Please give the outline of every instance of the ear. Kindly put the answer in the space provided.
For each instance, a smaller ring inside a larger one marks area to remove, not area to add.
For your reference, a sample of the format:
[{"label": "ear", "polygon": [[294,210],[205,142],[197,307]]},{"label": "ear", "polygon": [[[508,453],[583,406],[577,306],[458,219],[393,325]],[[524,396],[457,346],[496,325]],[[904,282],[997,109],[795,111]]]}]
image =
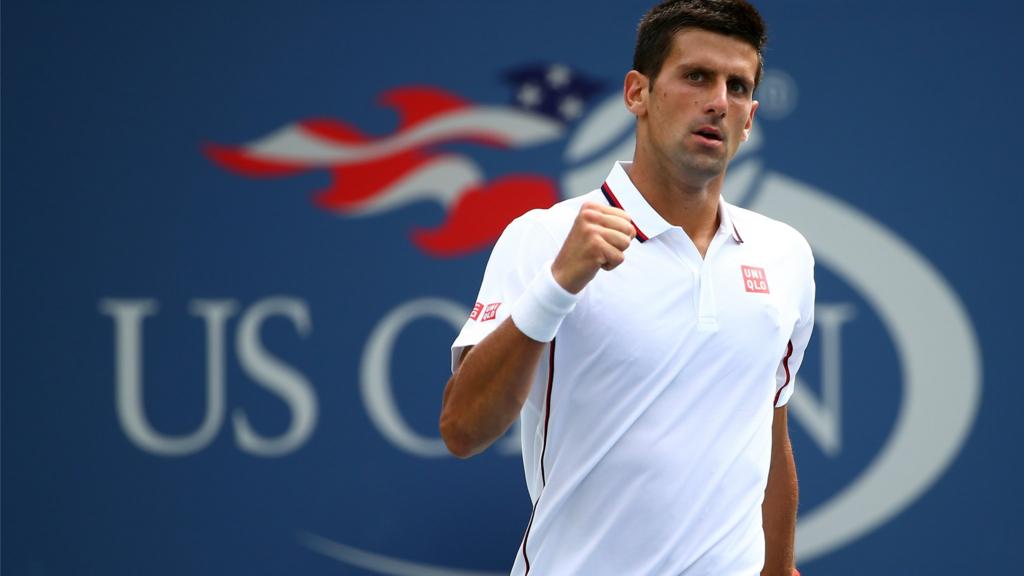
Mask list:
[{"label": "ear", "polygon": [[636,116],[639,117],[646,115],[649,81],[646,76],[635,70],[630,70],[625,77],[623,93],[624,101],[627,109]]},{"label": "ear", "polygon": [[747,120],[743,130],[742,141],[747,141],[749,137],[752,126],[755,113],[759,106],[759,101],[754,100]]}]

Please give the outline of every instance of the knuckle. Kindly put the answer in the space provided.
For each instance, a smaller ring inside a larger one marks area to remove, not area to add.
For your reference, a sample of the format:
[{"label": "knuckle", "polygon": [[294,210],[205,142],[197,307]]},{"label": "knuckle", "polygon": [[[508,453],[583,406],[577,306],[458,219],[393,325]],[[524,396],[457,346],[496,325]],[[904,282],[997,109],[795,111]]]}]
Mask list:
[{"label": "knuckle", "polygon": [[629,244],[631,240],[630,236],[626,233],[621,231],[616,230],[614,234],[614,244],[618,249],[622,250],[626,248]]},{"label": "knuckle", "polygon": [[581,230],[584,236],[588,241],[592,241],[595,237],[600,235],[600,227],[593,223],[588,222],[583,225]]}]

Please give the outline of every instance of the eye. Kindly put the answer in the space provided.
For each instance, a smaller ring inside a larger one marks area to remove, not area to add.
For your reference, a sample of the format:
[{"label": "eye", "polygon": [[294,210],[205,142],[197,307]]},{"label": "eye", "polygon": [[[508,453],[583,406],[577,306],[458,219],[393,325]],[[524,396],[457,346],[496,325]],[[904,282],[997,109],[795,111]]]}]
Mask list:
[{"label": "eye", "polygon": [[745,94],[749,92],[748,86],[744,82],[735,80],[728,83],[728,87],[729,91],[735,94],[741,95]]},{"label": "eye", "polygon": [[686,74],[686,79],[690,81],[697,82],[704,80],[705,76],[703,72],[699,71],[691,71]]}]

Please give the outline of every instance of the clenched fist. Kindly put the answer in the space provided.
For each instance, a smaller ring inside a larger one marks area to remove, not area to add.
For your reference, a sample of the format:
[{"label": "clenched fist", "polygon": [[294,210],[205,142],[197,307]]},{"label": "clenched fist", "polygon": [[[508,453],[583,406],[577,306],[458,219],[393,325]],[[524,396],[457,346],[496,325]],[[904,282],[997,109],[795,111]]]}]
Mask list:
[{"label": "clenched fist", "polygon": [[612,270],[624,261],[624,253],[637,233],[627,213],[617,208],[593,202],[584,202],[575,220],[571,229],[552,266],[552,273],[557,283],[571,293],[578,293],[594,278],[600,269]]}]

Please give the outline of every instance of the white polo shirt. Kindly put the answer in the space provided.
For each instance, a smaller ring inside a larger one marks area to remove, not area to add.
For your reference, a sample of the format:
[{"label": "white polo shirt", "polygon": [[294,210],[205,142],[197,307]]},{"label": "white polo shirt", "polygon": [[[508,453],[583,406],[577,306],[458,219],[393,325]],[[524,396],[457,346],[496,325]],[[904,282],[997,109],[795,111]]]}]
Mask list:
[{"label": "white polo shirt", "polygon": [[511,575],[674,575],[755,576],[765,560],[761,505],[769,471],[773,407],[787,403],[812,329],[814,293],[812,254],[805,239],[792,227],[722,201],[719,208],[720,226],[703,259],[686,233],[663,220],[634,187],[621,162],[616,164],[602,188],[543,210],[533,210],[509,224],[492,252],[474,310],[452,347],[453,369],[464,347],[477,344],[509,315],[509,309],[544,264],[554,259],[585,200],[619,205],[631,216],[638,233],[619,268],[598,272],[544,354],[521,414],[524,469],[534,508]]}]

